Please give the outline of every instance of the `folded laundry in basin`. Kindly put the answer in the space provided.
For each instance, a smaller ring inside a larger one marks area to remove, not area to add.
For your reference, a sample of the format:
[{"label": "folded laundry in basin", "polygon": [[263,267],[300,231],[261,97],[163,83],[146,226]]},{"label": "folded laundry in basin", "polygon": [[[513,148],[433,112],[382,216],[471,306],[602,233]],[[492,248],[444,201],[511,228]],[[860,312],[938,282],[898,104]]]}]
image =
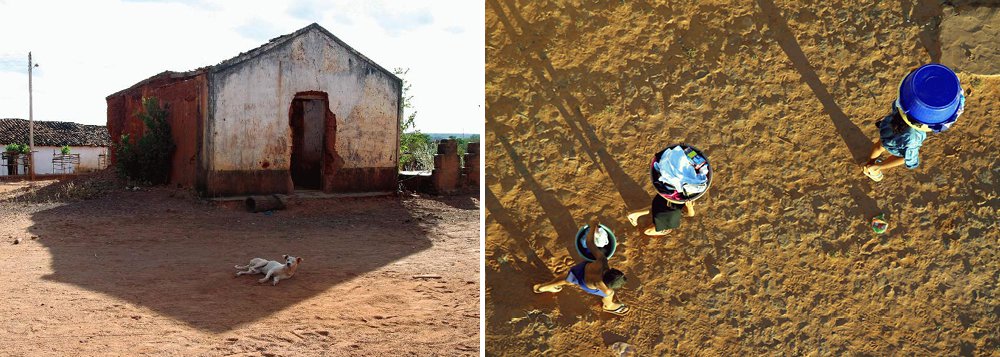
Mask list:
[{"label": "folded laundry in basin", "polygon": [[663,182],[679,191],[683,191],[687,197],[707,190],[708,182],[707,174],[709,169],[703,158],[695,153],[694,157],[700,159],[700,168],[696,169],[695,164],[685,151],[679,146],[664,150],[658,162],[654,163],[654,167],[660,174],[659,181]]}]

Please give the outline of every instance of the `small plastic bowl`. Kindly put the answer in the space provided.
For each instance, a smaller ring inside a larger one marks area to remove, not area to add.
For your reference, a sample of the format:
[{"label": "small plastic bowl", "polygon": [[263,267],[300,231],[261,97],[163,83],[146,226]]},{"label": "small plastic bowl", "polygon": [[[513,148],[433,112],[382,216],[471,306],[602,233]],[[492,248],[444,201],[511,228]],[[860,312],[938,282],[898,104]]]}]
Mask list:
[{"label": "small plastic bowl", "polygon": [[703,158],[704,158],[708,167],[707,180],[707,185],[705,190],[693,196],[688,197],[681,194],[678,199],[674,199],[664,198],[673,203],[682,203],[695,200],[701,197],[707,192],[711,185],[713,177],[711,163],[707,156],[700,150],[693,146],[681,143],[669,145],[664,149],[654,154],[650,167],[651,180],[654,187],[661,196],[667,196],[672,195],[675,191],[659,181],[660,173],[654,168],[653,164],[658,162],[662,153],[668,149],[678,146],[685,148],[690,148]]},{"label": "small plastic bowl", "polygon": [[[594,262],[595,258],[588,248],[584,246],[586,241],[589,230],[589,225],[585,225],[577,232],[575,245],[578,252],[585,260]],[[616,251],[617,239],[612,230],[603,224],[599,224],[599,228],[604,230],[608,235],[608,239],[609,241],[607,245],[601,248],[607,258],[611,258]]]}]

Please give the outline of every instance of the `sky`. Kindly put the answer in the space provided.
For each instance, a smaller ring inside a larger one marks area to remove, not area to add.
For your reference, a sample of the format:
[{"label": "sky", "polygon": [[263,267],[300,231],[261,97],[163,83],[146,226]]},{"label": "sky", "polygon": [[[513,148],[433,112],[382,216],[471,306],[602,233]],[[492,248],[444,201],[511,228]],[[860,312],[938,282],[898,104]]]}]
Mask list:
[{"label": "sky", "polygon": [[215,64],[259,46],[272,38],[289,33],[316,22],[348,44],[386,69],[410,68],[404,77],[411,85],[412,105],[417,112],[416,128],[427,133],[482,133],[484,120],[484,7],[481,2],[462,0],[398,0],[394,1],[300,0],[97,0],[75,1],[0,0],[0,118],[29,118],[27,55],[30,50],[37,67],[32,70],[34,120],[65,121],[104,125],[106,121],[106,96],[165,70],[186,71]]}]

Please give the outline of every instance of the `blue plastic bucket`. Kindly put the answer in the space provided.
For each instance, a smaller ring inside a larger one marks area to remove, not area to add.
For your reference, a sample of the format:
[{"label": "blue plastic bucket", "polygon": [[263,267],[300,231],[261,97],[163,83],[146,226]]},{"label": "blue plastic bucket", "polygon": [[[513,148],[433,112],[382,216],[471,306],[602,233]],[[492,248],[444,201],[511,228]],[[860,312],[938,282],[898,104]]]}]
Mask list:
[{"label": "blue plastic bucket", "polygon": [[[585,225],[580,228],[576,236],[576,240],[575,245],[578,253],[587,261],[594,261],[595,258],[586,245],[586,241],[589,230],[589,225]],[[602,229],[607,233],[609,242],[606,246],[600,248],[606,257],[611,258],[615,252],[617,244],[617,239],[612,230],[603,224],[599,224],[600,229]]]},{"label": "blue plastic bucket", "polygon": [[949,68],[940,64],[932,63],[920,67],[910,72],[901,82],[899,90],[899,101],[900,109],[913,121],[933,127],[937,127],[954,122],[957,118],[962,96],[962,91],[958,76]]}]

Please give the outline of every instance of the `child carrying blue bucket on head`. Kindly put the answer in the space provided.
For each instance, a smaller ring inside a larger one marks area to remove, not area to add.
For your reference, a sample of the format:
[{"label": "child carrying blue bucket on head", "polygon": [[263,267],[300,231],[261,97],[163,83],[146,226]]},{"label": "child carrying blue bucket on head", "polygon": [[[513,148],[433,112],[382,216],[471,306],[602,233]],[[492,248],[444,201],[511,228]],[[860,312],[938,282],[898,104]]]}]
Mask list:
[{"label": "child carrying blue bucket on head", "polygon": [[[879,137],[872,149],[869,161],[863,166],[863,173],[876,182],[883,180],[882,170],[906,164],[906,168],[913,169],[919,165],[919,150],[927,136],[927,132],[939,133],[948,129],[963,112],[965,99],[957,75],[949,68],[940,64],[927,64],[916,69],[905,76],[900,85],[898,97],[893,104],[890,114],[876,122],[879,133]],[[884,151],[892,155],[884,161],[877,161]]]}]

